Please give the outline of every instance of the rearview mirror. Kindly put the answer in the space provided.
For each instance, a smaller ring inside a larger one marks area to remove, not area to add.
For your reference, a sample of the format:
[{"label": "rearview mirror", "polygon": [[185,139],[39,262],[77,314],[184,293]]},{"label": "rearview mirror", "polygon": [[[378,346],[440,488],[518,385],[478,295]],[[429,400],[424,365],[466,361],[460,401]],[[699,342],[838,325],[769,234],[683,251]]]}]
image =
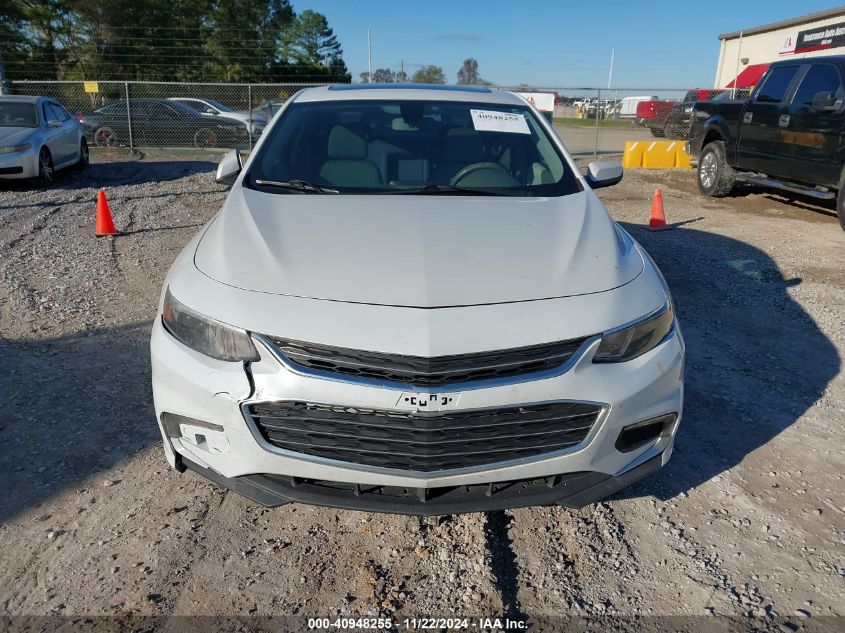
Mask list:
[{"label": "rearview mirror", "polygon": [[829,91],[823,91],[815,93],[812,104],[812,109],[820,111],[829,111],[838,109],[837,99],[833,93]]},{"label": "rearview mirror", "polygon": [[236,180],[242,169],[242,162],[240,154],[238,150],[232,150],[224,155],[218,166],[215,178],[216,183],[231,186]]},{"label": "rearview mirror", "polygon": [[47,121],[47,126],[51,128],[58,128],[62,126],[62,124],[59,120],[51,119]]},{"label": "rearview mirror", "polygon": [[594,161],[589,163],[586,178],[592,189],[594,189],[616,185],[623,179],[623,169],[621,163],[614,161]]}]

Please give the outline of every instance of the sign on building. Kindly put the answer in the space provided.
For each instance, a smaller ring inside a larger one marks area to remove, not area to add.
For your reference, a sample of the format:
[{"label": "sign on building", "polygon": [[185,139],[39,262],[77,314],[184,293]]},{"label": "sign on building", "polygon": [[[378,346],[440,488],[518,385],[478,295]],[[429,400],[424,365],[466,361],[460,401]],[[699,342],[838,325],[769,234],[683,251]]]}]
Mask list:
[{"label": "sign on building", "polygon": [[780,54],[795,54],[837,48],[845,46],[845,22],[809,29],[787,35],[780,49]]}]

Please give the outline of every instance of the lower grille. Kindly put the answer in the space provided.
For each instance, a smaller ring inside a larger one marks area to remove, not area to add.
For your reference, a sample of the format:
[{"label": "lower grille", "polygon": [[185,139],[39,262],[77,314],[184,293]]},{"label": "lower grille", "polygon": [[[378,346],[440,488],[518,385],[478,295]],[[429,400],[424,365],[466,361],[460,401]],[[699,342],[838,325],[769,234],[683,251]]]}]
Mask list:
[{"label": "lower grille", "polygon": [[425,472],[469,467],[540,455],[571,447],[581,442],[589,433],[601,411],[601,407],[593,404],[568,402],[542,404],[511,408],[425,413],[377,410],[299,402],[276,402],[250,405],[247,411],[264,440],[278,448],[309,455],[370,466]]}]

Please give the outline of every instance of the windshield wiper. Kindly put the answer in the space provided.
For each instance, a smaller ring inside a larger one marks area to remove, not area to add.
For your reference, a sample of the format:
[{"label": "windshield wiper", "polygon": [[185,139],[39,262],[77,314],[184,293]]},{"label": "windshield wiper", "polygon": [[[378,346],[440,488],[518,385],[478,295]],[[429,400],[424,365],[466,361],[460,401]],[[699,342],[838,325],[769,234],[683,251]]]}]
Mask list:
[{"label": "windshield wiper", "polygon": [[422,187],[410,189],[400,189],[383,193],[426,195],[446,195],[450,194],[473,195],[498,196],[505,196],[509,194],[499,191],[494,191],[482,189],[468,188],[452,185],[429,184]]},{"label": "windshield wiper", "polygon": [[331,193],[336,194],[340,192],[336,189],[324,187],[302,180],[297,179],[288,181],[279,181],[259,179],[254,179],[255,185],[284,189],[306,193]]}]

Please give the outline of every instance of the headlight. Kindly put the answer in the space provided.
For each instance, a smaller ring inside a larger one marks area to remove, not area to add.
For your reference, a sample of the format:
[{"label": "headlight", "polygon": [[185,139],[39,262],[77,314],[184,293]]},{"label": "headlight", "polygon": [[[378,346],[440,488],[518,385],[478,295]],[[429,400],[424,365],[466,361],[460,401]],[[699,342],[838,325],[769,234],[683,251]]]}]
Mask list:
[{"label": "headlight", "polygon": [[603,363],[622,362],[631,360],[649,351],[659,344],[672,330],[674,322],[673,310],[671,304],[667,306],[659,312],[625,328],[605,333],[592,362]]},{"label": "headlight", "polygon": [[27,143],[13,146],[6,146],[0,147],[0,154],[4,154],[17,152],[24,151],[31,148],[31,144]]},{"label": "headlight", "polygon": [[166,291],[162,315],[162,322],[167,331],[184,344],[194,350],[216,359],[226,361],[256,361],[260,358],[255,347],[246,331],[226,325],[199,314],[174,299],[168,287]]},{"label": "headlight", "polygon": [[691,113],[694,107],[688,106],[684,108],[684,113],[687,114]]}]

